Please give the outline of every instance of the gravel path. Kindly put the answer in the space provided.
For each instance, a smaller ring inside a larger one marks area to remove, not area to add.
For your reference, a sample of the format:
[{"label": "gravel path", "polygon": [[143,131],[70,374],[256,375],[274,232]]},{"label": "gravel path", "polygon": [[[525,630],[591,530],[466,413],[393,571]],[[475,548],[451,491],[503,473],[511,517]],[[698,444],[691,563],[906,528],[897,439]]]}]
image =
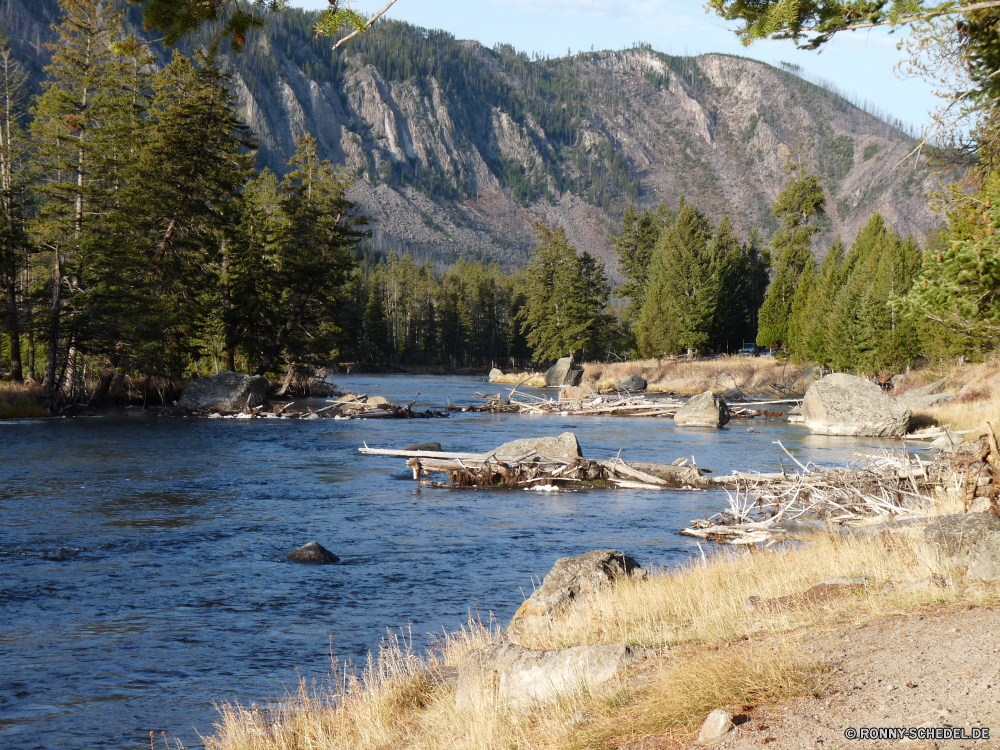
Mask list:
[{"label": "gravel path", "polygon": [[[807,654],[833,669],[826,697],[755,710],[748,720],[715,746],[718,750],[830,748],[889,747],[958,749],[1000,747],[1000,609],[992,607],[969,608],[956,611],[875,621],[856,627],[819,634],[803,647]],[[846,727],[947,727],[964,727],[968,734],[973,727],[990,727],[990,740],[879,740],[845,739]]]}]

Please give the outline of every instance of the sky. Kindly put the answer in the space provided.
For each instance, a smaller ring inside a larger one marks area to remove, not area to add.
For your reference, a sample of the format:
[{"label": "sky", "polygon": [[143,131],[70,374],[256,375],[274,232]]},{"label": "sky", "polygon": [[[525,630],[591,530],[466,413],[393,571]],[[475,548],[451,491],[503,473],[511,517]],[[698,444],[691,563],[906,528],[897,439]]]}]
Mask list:
[{"label": "sky", "polygon": [[[896,48],[902,32],[892,35],[881,29],[837,35],[821,52],[798,50],[792,42],[757,42],[748,48],[741,46],[732,31],[735,25],[705,12],[702,1],[694,0],[398,0],[386,16],[424,27],[445,30],[460,39],[473,39],[491,48],[497,42],[510,44],[522,51],[560,57],[572,52],[626,48],[640,41],[661,52],[678,55],[724,52],[758,59],[776,65],[782,61],[799,64],[806,74],[832,81],[838,88],[866,100],[917,129],[930,123],[928,112],[938,103],[925,81],[899,77],[893,70],[904,54]],[[368,15],[378,11],[387,0],[355,0],[351,7]],[[316,10],[329,7],[326,0],[288,0],[291,6]]]}]

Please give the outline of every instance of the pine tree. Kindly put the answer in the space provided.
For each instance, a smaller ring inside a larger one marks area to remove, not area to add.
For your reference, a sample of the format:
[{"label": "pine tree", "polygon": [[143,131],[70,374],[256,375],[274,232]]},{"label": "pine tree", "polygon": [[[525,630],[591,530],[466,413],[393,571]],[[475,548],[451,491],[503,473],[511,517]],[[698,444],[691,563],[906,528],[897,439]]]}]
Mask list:
[{"label": "pine tree", "polygon": [[[50,249],[52,274],[47,325],[47,351],[43,387],[54,390],[57,386],[57,373],[64,307],[64,288],[76,288],[80,286],[79,252],[91,219],[104,208],[104,197],[109,193],[106,179],[117,172],[113,165],[115,153],[109,142],[107,124],[118,116],[113,105],[117,80],[112,45],[120,33],[120,17],[108,4],[91,0],[59,0],[63,23],[57,28],[58,42],[47,46],[52,55],[43,86],[45,90],[33,112],[32,133],[38,167],[42,173],[40,218],[35,227],[41,244]],[[75,346],[72,333],[69,338],[70,350]]]},{"label": "pine tree", "polygon": [[633,320],[637,317],[644,298],[650,261],[655,247],[662,232],[674,222],[675,214],[662,202],[657,209],[641,212],[635,208],[634,204],[630,204],[623,213],[621,233],[612,237],[612,246],[619,257],[619,270],[627,280],[617,287],[617,295],[630,300],[625,312],[626,320]]},{"label": "pine tree", "polygon": [[816,293],[816,271],[814,262],[811,257],[806,263],[798,280],[790,308],[790,315],[788,323],[788,352],[792,358],[802,362],[807,358],[808,346],[807,342],[812,310],[815,303]]},{"label": "pine tree", "polygon": [[718,292],[718,299],[711,329],[710,346],[719,352],[739,349],[746,324],[747,305],[745,287],[752,270],[749,266],[748,253],[735,236],[731,220],[725,215],[719,225],[708,249],[713,264]]},{"label": "pine tree", "polygon": [[818,270],[814,286],[805,335],[805,350],[803,358],[812,360],[829,366],[831,354],[828,339],[828,325],[835,297],[843,282],[841,268],[844,257],[844,244],[838,236],[831,245]]},{"label": "pine tree", "polygon": [[652,259],[647,292],[637,325],[637,338],[642,356],[659,356],[687,351],[700,351],[708,345],[717,307],[719,290],[713,262],[709,249],[712,227],[708,219],[689,204],[682,202],[675,223],[661,237]]}]

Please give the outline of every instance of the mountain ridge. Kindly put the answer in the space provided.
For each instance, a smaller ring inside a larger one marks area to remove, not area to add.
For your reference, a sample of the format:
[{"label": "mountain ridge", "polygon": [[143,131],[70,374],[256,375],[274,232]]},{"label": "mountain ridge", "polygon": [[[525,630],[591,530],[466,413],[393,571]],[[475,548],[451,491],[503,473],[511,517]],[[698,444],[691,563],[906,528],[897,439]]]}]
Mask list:
[{"label": "mountain ridge", "polygon": [[[503,44],[493,48],[397,22],[383,22],[334,54],[328,40],[316,40],[310,29],[315,15],[294,9],[274,18],[241,55],[224,54],[246,121],[260,138],[259,165],[281,173],[297,137],[309,131],[318,138],[322,156],[348,169],[357,178],[351,195],[375,221],[369,251],[379,255],[393,250],[446,263],[460,256],[497,261],[509,268],[522,267],[534,243],[534,222],[564,226],[572,243],[603,258],[616,278],[609,236],[628,202],[648,207],[665,200],[674,206],[683,195],[717,221],[727,211],[741,236],[760,226],[768,236],[774,225],[768,207],[783,185],[783,167],[791,152],[822,177],[828,198],[828,218],[814,248],[821,251],[838,232],[849,242],[873,211],[880,211],[898,232],[922,238],[938,223],[925,198],[936,183],[926,164],[914,161],[894,172],[893,167],[912,149],[913,139],[826,89],[764,63],[730,55],[669,56],[645,46],[552,59],[526,56]],[[3,0],[0,17],[17,55],[38,81],[58,11],[56,0]],[[129,31],[142,38],[138,7],[122,7]],[[184,43],[186,52],[209,41],[207,32]],[[152,45],[163,64],[171,52]]]}]

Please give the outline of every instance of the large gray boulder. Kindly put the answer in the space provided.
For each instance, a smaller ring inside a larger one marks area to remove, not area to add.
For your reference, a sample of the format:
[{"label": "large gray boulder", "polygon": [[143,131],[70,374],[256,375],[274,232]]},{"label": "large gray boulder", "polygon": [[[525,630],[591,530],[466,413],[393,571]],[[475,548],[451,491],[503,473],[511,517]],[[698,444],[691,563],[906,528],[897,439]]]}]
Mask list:
[{"label": "large gray boulder", "polygon": [[550,387],[569,386],[576,386],[580,385],[583,375],[583,368],[573,364],[571,357],[565,357],[558,360],[545,374],[545,384]]},{"label": "large gray boulder", "polygon": [[492,368],[489,374],[489,382],[496,382],[503,377],[503,372],[497,368]]},{"label": "large gray boulder", "polygon": [[730,412],[724,399],[716,396],[710,391],[706,391],[698,395],[692,397],[679,409],[674,418],[676,425],[688,427],[703,427],[720,428],[730,421]]},{"label": "large gray boulder", "polygon": [[640,392],[645,391],[648,386],[647,381],[642,377],[638,375],[632,375],[621,378],[616,382],[615,387],[617,391]]},{"label": "large gray boulder", "polygon": [[469,654],[460,662],[456,698],[456,706],[462,710],[481,710],[498,702],[517,710],[523,710],[539,703],[551,702],[558,697],[596,688],[619,675],[642,656],[639,650],[622,644],[593,646],[584,646],[548,651],[533,650],[512,644],[485,646]]},{"label": "large gray boulder", "polygon": [[959,572],[964,572],[971,579],[983,581],[1000,581],[1000,519],[989,513],[980,513],[944,515],[928,525],[924,530],[923,553],[931,558],[927,561],[932,564],[939,562]]},{"label": "large gray boulder", "polygon": [[514,616],[512,625],[530,627],[548,622],[550,618],[564,612],[567,608],[580,603],[616,581],[630,577],[643,578],[647,574],[634,558],[616,550],[596,550],[583,555],[562,558],[557,561],[543,580],[542,584],[520,608]]},{"label": "large gray boulder", "polygon": [[896,397],[896,402],[912,410],[916,410],[933,407],[947,402],[955,398],[954,394],[945,393],[925,394],[917,394],[915,395],[911,392],[907,392]]},{"label": "large gray boulder", "polygon": [[906,434],[912,411],[885,394],[877,384],[862,378],[846,374],[836,373],[827,376],[814,383],[806,392],[802,405],[802,413],[806,426],[815,434],[851,436],[886,437],[900,437]]},{"label": "large gray boulder", "polygon": [[948,380],[945,378],[933,382],[924,386],[912,389],[901,395],[913,397],[936,395],[942,394],[946,389]]},{"label": "large gray boulder", "polygon": [[339,562],[339,557],[325,548],[317,542],[314,541],[287,554],[284,559],[296,562],[318,564],[329,564]]},{"label": "large gray boulder", "polygon": [[575,434],[571,432],[566,432],[557,437],[548,437],[521,439],[502,444],[491,452],[498,456],[511,457],[518,457],[523,456],[534,450],[538,456],[558,458],[575,458],[582,457],[582,452]]},{"label": "large gray boulder", "polygon": [[185,388],[177,405],[181,409],[197,412],[210,410],[229,411],[239,410],[245,406],[256,407],[263,403],[269,387],[268,379],[261,377],[252,377],[246,374],[229,371],[223,371],[214,375],[193,380]]}]

